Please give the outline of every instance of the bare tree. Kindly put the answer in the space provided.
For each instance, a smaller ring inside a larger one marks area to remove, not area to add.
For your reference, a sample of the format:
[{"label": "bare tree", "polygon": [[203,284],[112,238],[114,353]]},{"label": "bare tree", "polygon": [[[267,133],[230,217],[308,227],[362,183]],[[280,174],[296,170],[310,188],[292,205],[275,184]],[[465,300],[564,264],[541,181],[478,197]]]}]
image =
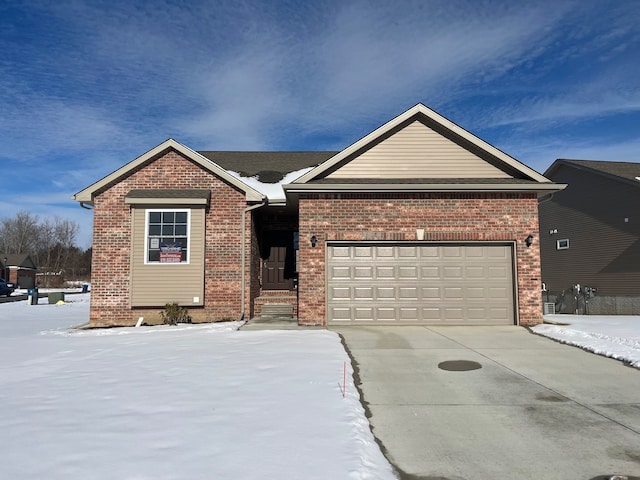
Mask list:
[{"label": "bare tree", "polygon": [[[73,271],[83,270],[88,273],[90,269],[78,267],[86,263],[85,253],[75,246],[76,239],[79,231],[79,225],[75,222],[57,217],[40,221],[37,215],[33,215],[27,212],[19,212],[15,217],[2,219],[0,223],[0,252],[8,254],[29,254],[42,271],[49,273],[57,273],[69,269]],[[45,275],[45,283],[49,284],[49,278]]]},{"label": "bare tree", "polygon": [[29,253],[35,251],[37,247],[37,243],[39,226],[39,219],[37,215],[33,215],[25,211],[20,211],[12,218],[6,218],[1,221],[0,228],[0,251],[9,254]]}]

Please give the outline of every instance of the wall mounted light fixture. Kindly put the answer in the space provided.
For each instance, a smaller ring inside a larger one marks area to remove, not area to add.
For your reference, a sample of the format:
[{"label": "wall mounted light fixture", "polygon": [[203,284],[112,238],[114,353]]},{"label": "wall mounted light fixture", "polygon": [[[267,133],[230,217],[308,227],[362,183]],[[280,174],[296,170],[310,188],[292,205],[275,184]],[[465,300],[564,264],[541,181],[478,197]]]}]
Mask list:
[{"label": "wall mounted light fixture", "polygon": [[525,243],[527,247],[530,247],[533,243],[534,237],[532,235],[528,235],[525,240]]},{"label": "wall mounted light fixture", "polygon": [[312,235],[310,239],[311,242],[311,246],[315,248],[317,244],[317,239],[316,235]]}]

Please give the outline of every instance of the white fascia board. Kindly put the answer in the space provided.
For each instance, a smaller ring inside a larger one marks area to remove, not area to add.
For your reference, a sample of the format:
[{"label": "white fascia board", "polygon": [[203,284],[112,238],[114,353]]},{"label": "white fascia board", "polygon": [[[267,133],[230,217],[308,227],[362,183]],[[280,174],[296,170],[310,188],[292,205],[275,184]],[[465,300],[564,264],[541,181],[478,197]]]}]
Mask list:
[{"label": "white fascia board", "polygon": [[160,154],[164,151],[171,148],[181,153],[211,172],[245,192],[247,201],[261,202],[265,200],[265,196],[237,178],[232,176],[224,169],[202,155],[189,148],[173,139],[169,139],[128,163],[81,191],[71,197],[78,202],[90,204],[93,202],[93,196],[95,192],[107,185],[118,180],[132,170],[142,165],[155,156]]},{"label": "white fascia board", "polygon": [[450,192],[541,192],[548,193],[563,190],[568,185],[545,182],[547,183],[527,184],[431,184],[307,184],[291,184],[282,186],[287,193],[394,193],[427,192],[439,193]]}]

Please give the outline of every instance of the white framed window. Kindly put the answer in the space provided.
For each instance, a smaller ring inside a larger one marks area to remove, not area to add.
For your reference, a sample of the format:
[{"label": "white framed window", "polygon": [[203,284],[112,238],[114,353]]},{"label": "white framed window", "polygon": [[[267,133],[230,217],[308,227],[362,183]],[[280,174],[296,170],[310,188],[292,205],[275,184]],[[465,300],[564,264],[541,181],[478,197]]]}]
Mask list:
[{"label": "white framed window", "polygon": [[558,250],[569,249],[569,239],[560,239],[562,240],[557,240],[556,245],[556,249]]},{"label": "white framed window", "polygon": [[190,209],[147,209],[146,214],[145,241],[145,264],[182,264],[189,263],[190,239]]}]

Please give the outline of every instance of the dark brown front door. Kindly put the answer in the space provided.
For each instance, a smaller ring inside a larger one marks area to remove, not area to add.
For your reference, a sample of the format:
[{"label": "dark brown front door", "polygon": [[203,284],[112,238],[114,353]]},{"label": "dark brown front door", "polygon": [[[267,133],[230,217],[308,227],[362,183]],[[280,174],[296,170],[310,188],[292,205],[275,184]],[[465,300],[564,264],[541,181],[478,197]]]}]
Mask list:
[{"label": "dark brown front door", "polygon": [[287,247],[279,246],[271,246],[270,251],[269,258],[263,261],[263,284],[262,288],[266,290],[293,290],[294,284],[292,278],[285,278],[285,268],[287,251]]}]

